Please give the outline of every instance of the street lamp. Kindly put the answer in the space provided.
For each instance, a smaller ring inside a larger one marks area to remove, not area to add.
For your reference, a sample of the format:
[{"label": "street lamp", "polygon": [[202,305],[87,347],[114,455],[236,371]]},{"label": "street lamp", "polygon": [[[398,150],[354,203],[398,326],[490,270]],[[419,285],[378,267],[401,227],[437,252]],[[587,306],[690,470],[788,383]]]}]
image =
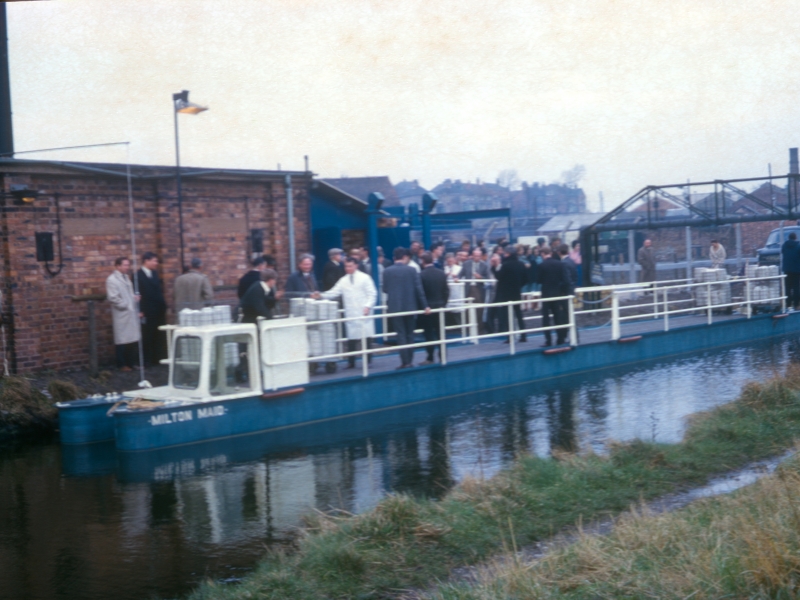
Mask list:
[{"label": "street lamp", "polygon": [[180,165],[179,140],[178,117],[178,113],[190,114],[195,115],[208,109],[188,101],[189,90],[183,90],[182,92],[173,94],[176,161],[176,184],[178,204],[179,220],[180,254],[181,272],[185,271],[183,227],[182,196],[182,189]]}]

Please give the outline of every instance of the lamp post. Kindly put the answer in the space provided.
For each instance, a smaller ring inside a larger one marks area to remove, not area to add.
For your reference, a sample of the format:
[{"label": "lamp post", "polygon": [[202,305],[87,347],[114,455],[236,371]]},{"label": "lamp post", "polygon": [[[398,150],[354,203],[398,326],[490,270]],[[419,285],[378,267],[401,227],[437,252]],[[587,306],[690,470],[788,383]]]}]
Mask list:
[{"label": "lamp post", "polygon": [[182,187],[180,165],[178,113],[182,113],[195,115],[208,109],[188,101],[189,90],[183,90],[182,92],[173,94],[174,120],[175,143],[176,159],[176,187],[178,203],[179,221],[179,236],[180,256],[181,272],[185,271],[182,199]]}]

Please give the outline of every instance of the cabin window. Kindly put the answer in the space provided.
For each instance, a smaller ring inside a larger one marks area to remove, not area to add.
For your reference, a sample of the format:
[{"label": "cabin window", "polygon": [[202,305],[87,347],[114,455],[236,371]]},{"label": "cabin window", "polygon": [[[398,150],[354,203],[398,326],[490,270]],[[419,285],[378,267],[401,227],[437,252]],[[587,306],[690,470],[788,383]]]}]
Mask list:
[{"label": "cabin window", "polygon": [[200,338],[195,336],[182,336],[177,338],[175,345],[175,351],[172,383],[174,388],[185,389],[195,389],[199,386],[200,374],[202,342]]},{"label": "cabin window", "polygon": [[249,391],[253,389],[249,357],[253,347],[252,335],[247,334],[239,334],[235,335],[224,335],[215,337],[213,341],[210,365],[209,389],[211,396],[234,394]]}]

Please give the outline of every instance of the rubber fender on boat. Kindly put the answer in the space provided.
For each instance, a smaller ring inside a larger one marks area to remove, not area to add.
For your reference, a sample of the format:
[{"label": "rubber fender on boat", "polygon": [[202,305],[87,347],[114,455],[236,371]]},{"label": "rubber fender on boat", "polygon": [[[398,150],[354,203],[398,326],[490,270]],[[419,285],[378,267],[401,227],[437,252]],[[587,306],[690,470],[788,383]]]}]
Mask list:
[{"label": "rubber fender on boat", "polygon": [[543,354],[547,355],[558,354],[568,352],[573,350],[573,347],[569,346],[565,346],[561,347],[551,348],[543,351]]},{"label": "rubber fender on boat", "polygon": [[640,334],[639,336],[632,336],[618,339],[617,342],[620,343],[630,343],[639,341],[643,338]]},{"label": "rubber fender on boat", "polygon": [[290,396],[296,395],[304,392],[306,388],[292,388],[290,389],[277,391],[275,392],[266,392],[262,395],[262,399],[273,399]]}]

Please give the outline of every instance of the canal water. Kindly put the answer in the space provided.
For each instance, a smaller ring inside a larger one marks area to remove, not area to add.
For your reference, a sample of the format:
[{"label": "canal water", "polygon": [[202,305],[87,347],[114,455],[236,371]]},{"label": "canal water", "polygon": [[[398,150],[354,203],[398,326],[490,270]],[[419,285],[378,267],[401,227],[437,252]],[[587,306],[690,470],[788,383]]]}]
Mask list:
[{"label": "canal water", "polygon": [[134,599],[183,596],[205,577],[232,582],[246,574],[269,548],[288,544],[306,514],[314,510],[339,509],[354,513],[368,509],[390,491],[437,498],[465,477],[490,477],[525,452],[547,457],[555,450],[604,452],[609,441],[648,440],[673,443],[681,439],[688,415],[735,399],[745,381],[766,379],[800,354],[800,348],[786,340],[644,363],[632,367],[520,386],[262,435],[144,454],[118,455],[109,444],[62,448],[57,441],[0,450],[0,599]]}]

